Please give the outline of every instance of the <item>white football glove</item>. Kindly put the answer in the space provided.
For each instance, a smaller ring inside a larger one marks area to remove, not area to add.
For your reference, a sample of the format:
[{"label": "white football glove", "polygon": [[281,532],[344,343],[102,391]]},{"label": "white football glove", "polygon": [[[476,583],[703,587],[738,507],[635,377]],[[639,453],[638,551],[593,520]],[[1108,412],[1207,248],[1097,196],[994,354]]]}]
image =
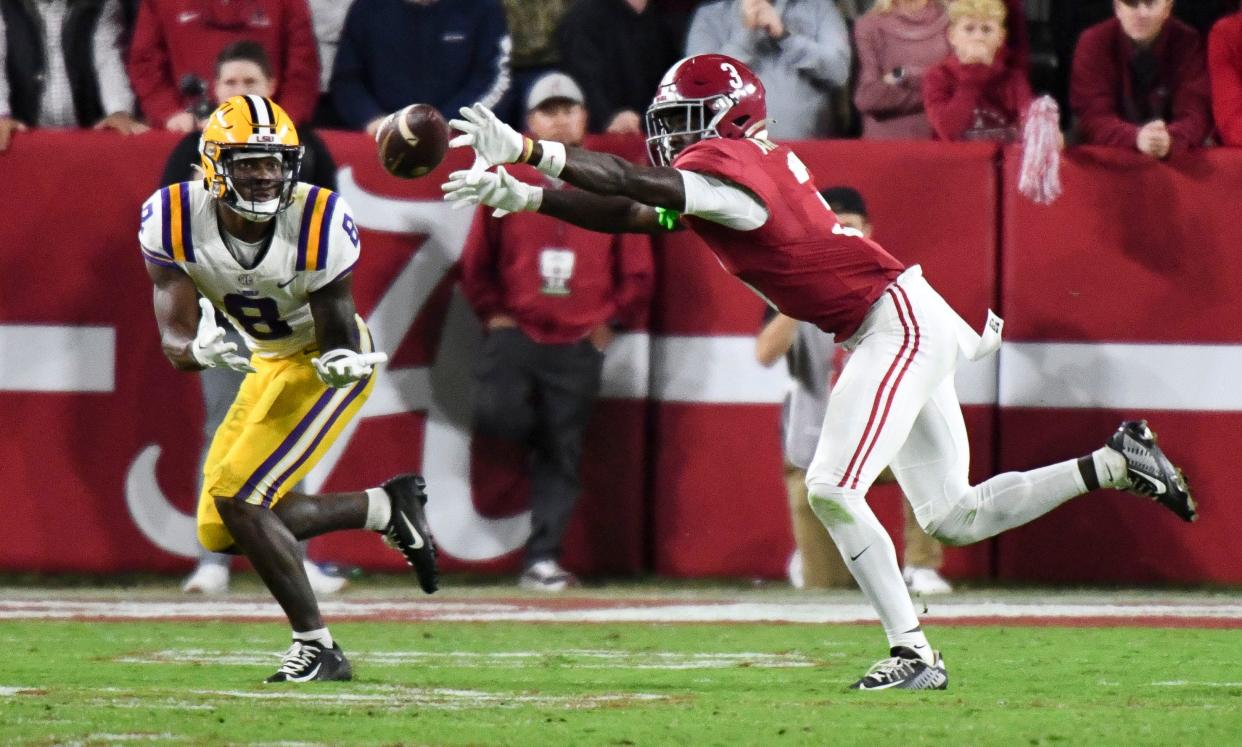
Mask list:
[{"label": "white football glove", "polygon": [[348,386],[370,375],[373,370],[373,366],[387,361],[388,357],[384,352],[360,353],[346,349],[336,349],[310,360],[321,380],[329,387],[340,388]]},{"label": "white football glove", "polygon": [[482,204],[497,209],[492,213],[496,218],[512,212],[533,211],[538,209],[542,201],[543,189],[524,183],[507,173],[502,166],[493,173],[484,171],[462,170],[451,173],[448,181],[441,185],[446,200],[456,209]]},{"label": "white football glove", "polygon": [[214,305],[205,298],[199,298],[201,314],[196,336],[190,347],[190,352],[197,363],[207,368],[225,367],[238,372],[250,373],[255,371],[246,358],[236,354],[237,347],[235,343],[222,341],[226,331],[217,325]]},{"label": "white football glove", "polygon": [[[472,147],[483,162],[482,168],[520,161],[523,152],[524,140],[522,135],[499,119],[489,108],[481,103],[477,103],[470,107],[462,107],[459,111],[463,119],[454,119],[449,122],[450,127],[463,132],[448,142],[450,147]],[[476,159],[476,167],[481,166]]]}]

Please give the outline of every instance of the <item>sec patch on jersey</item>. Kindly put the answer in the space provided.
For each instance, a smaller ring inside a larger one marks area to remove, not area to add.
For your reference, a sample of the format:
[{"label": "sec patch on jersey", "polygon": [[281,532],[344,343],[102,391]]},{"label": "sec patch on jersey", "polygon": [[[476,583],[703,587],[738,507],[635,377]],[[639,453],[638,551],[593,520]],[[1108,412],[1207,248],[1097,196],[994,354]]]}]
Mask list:
[{"label": "sec patch on jersey", "polygon": [[384,119],[376,133],[377,148],[380,161],[387,172],[396,177],[406,179],[421,177],[435,169],[444,158],[448,145],[448,126],[439,112],[429,104],[415,103],[395,112]]}]

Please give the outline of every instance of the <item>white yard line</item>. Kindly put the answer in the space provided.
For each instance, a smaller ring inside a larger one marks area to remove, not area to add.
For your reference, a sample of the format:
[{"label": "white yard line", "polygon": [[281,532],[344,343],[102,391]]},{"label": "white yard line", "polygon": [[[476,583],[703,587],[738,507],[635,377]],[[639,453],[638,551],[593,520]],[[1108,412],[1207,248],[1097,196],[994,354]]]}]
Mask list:
[{"label": "white yard line", "polygon": [[[740,623],[749,622],[828,623],[874,622],[877,618],[869,605],[850,602],[694,602],[642,600],[622,605],[613,600],[565,599],[554,602],[510,600],[392,602],[335,600],[321,604],[327,618],[426,621],[471,621],[635,623]],[[927,622],[974,619],[1003,621],[1021,618],[1092,618],[1122,620],[1149,618],[1206,620],[1242,624],[1242,601],[1126,603],[1058,601],[1050,603],[1028,602],[928,601],[928,610],[919,616]],[[88,619],[93,620],[160,619],[170,620],[229,619],[280,620],[284,616],[274,602],[209,599],[166,601],[52,600],[0,600],[0,619]]]}]

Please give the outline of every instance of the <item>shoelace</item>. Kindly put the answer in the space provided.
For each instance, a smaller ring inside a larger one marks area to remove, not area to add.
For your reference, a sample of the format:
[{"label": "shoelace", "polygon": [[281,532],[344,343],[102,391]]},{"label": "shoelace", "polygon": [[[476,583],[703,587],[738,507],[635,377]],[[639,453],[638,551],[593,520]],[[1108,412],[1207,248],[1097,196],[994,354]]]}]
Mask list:
[{"label": "shoelace", "polygon": [[299,675],[308,668],[318,652],[319,647],[305,644],[301,641],[294,641],[283,657],[281,666],[279,671],[287,675]]},{"label": "shoelace", "polygon": [[913,670],[916,660],[899,657],[891,657],[877,662],[868,672],[865,678],[873,678],[880,682],[889,681],[901,675],[908,674]]}]

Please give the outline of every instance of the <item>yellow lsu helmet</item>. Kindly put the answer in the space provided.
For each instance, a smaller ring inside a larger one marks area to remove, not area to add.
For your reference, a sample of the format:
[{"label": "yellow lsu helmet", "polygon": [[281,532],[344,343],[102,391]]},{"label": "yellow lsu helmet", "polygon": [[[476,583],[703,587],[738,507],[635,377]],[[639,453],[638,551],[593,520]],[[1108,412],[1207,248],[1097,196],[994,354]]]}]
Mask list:
[{"label": "yellow lsu helmet", "polygon": [[[200,139],[199,150],[204,178],[204,186],[211,195],[242,216],[255,221],[269,221],[290,205],[299,174],[304,149],[292,120],[280,106],[266,97],[255,95],[236,95],[223,102],[209,117]],[[238,191],[238,179],[234,174],[234,164],[241,159],[277,157],[283,166],[278,196],[270,200],[255,201],[249,184],[243,183],[249,197]]]}]

